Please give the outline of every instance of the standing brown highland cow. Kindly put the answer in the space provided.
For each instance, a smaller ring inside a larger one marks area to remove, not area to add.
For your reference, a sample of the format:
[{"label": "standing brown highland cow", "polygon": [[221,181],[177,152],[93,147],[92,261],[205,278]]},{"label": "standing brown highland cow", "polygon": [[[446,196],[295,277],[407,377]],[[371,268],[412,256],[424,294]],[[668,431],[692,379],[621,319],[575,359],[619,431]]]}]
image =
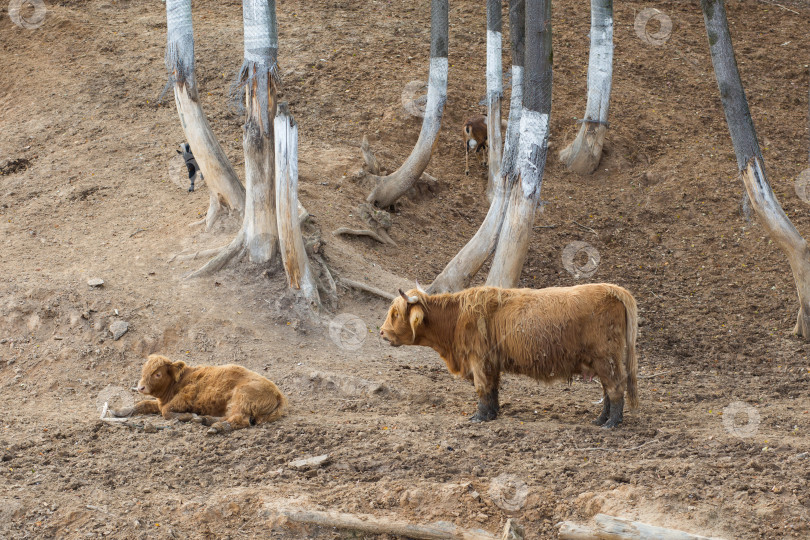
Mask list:
[{"label": "standing brown highland cow", "polygon": [[479,398],[477,412],[470,418],[474,422],[494,420],[499,412],[498,390],[501,372],[524,374],[541,381],[568,380],[579,374],[586,378],[599,377],[604,393],[603,411],[594,422],[606,428],[616,427],[622,421],[625,391],[632,409],[637,407],[637,361],[635,349],[637,333],[637,311],[635,299],[626,289],[612,284],[588,284],[571,287],[538,289],[504,289],[493,287],[475,287],[457,293],[430,295],[420,290],[412,290],[394,300],[381,330],[382,337],[394,346],[415,345],[431,347],[439,353],[451,373],[473,381]]}]

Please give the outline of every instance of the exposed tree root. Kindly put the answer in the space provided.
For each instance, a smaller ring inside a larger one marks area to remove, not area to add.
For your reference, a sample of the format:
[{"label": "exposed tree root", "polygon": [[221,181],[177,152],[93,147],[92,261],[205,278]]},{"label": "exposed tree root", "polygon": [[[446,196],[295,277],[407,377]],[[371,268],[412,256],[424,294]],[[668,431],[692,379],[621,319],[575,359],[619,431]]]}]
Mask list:
[{"label": "exposed tree root", "polygon": [[371,151],[367,136],[364,135],[361,145],[361,150],[365,164],[369,173],[376,176],[381,174],[382,168],[378,160]]},{"label": "exposed tree root", "polygon": [[212,274],[220,270],[229,262],[234,258],[241,258],[244,254],[246,250],[245,243],[245,233],[243,228],[233,241],[225,247],[219,249],[219,253],[207,263],[199,269],[184,276],[184,279],[188,279],[207,276]]},{"label": "exposed tree root", "polygon": [[[322,256],[314,253],[313,258],[321,267],[323,278],[319,287],[321,289],[325,292],[335,306],[337,303],[337,288],[336,283],[328,266]],[[326,284],[322,283],[325,279]]]},{"label": "exposed tree root", "polygon": [[203,250],[199,250],[193,253],[189,254],[181,254],[179,253],[172,256],[168,261],[168,262],[193,260],[199,258],[212,256],[217,254],[228,247],[227,245],[216,248],[207,249]]},{"label": "exposed tree root", "polygon": [[348,287],[352,288],[373,294],[389,300],[394,300],[396,296],[394,294],[388,293],[382,290],[375,287],[371,286],[352,280],[344,278],[340,278],[340,282]]},{"label": "exposed tree root", "polygon": [[346,227],[342,227],[332,232],[332,234],[336,236],[344,235],[367,236],[381,243],[396,246],[396,244],[388,236],[387,238],[370,229],[353,229]]},{"label": "exposed tree root", "polygon": [[368,236],[381,243],[394,246],[398,246],[390,237],[387,232],[390,228],[392,223],[390,214],[386,211],[377,209],[369,203],[362,203],[357,209],[358,216],[368,225],[368,229],[353,229],[346,227],[342,227],[331,233],[336,236],[343,235]]}]

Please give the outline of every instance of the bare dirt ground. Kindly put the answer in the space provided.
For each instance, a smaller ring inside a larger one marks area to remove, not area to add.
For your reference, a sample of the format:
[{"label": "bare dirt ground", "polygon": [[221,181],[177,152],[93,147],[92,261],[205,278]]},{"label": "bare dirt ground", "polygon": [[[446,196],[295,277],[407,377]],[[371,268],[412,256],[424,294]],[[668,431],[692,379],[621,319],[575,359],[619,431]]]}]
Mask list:
[{"label": "bare dirt ground", "polygon": [[[104,0],[47,1],[47,18],[39,29],[19,29],[0,6],[0,342],[0,537],[214,537],[345,538],[349,533],[284,525],[272,513],[274,503],[372,514],[423,523],[442,520],[496,532],[511,515],[527,528],[528,538],[554,538],[561,519],[588,522],[598,511],[727,539],[810,537],[810,345],[790,335],[798,306],[789,265],[758,224],[741,213],[742,191],[710,61],[698,2],[655,2],[673,21],[672,37],[660,48],[639,40],[632,24],[647,2],[616,2],[616,55],[610,129],[603,161],[593,177],[576,177],[550,158],[543,188],[544,212],[539,215],[521,285],[536,287],[576,284],[560,260],[569,242],[583,240],[600,250],[601,264],[591,280],[613,282],[631,289],[640,303],[641,408],[626,413],[622,428],[609,432],[591,425],[601,392],[597,383],[545,386],[507,376],[502,391],[503,416],[493,423],[470,425],[475,395],[468,383],[452,379],[433,350],[389,348],[376,337],[388,303],[363,294],[345,290],[338,311],[312,323],[293,310],[279,270],[234,263],[211,279],[180,279],[204,261],[168,262],[175,253],[229,242],[239,224],[228,218],[208,234],[188,227],[208,206],[205,188],[188,195],[168,180],[168,163],[183,135],[172,101],[156,102],[164,84],[165,13],[163,3]],[[368,191],[353,179],[360,165],[359,143],[364,133],[387,166],[401,164],[417,138],[420,120],[404,115],[399,95],[407,82],[427,77],[428,1],[293,0],[278,3],[284,95],[300,125],[301,197],[326,241],[325,254],[337,274],[386,288],[431,280],[475,231],[487,209],[482,166],[465,178],[460,127],[466,115],[483,112],[485,45],[484,2],[451,1],[450,86],[441,139],[428,171],[439,179],[439,191],[398,207],[392,232],[397,248],[329,234],[339,225],[359,226],[354,209]],[[797,228],[810,235],[809,207],[795,194],[793,180],[807,167],[808,7],[805,2],[727,1],[733,38],[773,188]],[[153,430],[130,429],[98,422],[98,401],[117,387],[129,399],[145,356],[153,351],[195,363],[238,362],[275,380],[292,401],[291,413],[279,422],[219,437],[208,437],[200,426],[151,420]],[[200,0],[194,3],[197,70],[205,111],[234,165],[242,171],[241,117],[226,106],[228,89],[242,56],[240,2]],[[573,137],[585,103],[589,8],[585,0],[557,0],[554,6],[553,156]],[[328,321],[339,312],[360,316],[369,331],[358,350],[329,338]],[[332,461],[319,470],[299,472],[287,467],[290,460],[326,453]],[[724,429],[723,410],[739,400],[751,408],[730,423],[746,433]],[[117,318],[129,322],[129,332],[115,342],[106,328]],[[525,502],[514,489],[497,492],[505,479],[527,486]],[[103,288],[87,287],[93,276],[105,280]]]}]

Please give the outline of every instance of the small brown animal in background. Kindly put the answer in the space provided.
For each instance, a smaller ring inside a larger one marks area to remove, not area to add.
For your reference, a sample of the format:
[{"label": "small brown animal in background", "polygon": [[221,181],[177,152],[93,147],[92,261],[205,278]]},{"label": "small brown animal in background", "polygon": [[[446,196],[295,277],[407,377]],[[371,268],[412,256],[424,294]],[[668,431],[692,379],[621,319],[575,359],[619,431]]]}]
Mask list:
[{"label": "small brown animal in background", "polygon": [[415,345],[431,347],[439,353],[452,374],[473,381],[478,397],[478,411],[469,419],[475,422],[494,420],[499,412],[498,392],[501,372],[527,375],[540,381],[569,380],[580,373],[584,378],[598,377],[603,387],[603,409],[595,423],[606,428],[616,427],[623,419],[625,392],[632,408],[637,406],[637,307],[633,296],[624,288],[610,284],[587,284],[570,287],[555,287],[543,289],[504,289],[493,287],[476,287],[455,293],[430,295],[420,290],[403,292],[393,301],[380,333],[392,346]]},{"label": "small brown animal in background", "polygon": [[483,150],[483,165],[487,166],[487,154],[488,150],[487,143],[487,116],[480,115],[468,119],[464,125],[463,129],[465,145],[465,175],[469,175],[469,154],[471,150],[476,153]]},{"label": "small brown animal in background", "polygon": [[279,419],[285,412],[287,399],[273,382],[255,372],[237,365],[191,367],[180,361],[173,362],[162,355],[150,355],[142,370],[142,375],[137,388],[140,393],[153,396],[158,399],[141,401],[129,410],[112,411],[115,416],[127,416],[131,414],[160,414],[166,419],[176,419],[182,421],[192,421],[210,426],[209,434],[225,432]]}]

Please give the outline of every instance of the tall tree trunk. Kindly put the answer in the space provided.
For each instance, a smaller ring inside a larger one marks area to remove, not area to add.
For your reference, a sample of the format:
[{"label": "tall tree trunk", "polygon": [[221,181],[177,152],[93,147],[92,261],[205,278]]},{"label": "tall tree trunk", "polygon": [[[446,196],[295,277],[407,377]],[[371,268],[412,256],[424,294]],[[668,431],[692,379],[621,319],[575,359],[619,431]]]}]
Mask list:
[{"label": "tall tree trunk", "polygon": [[579,174],[590,174],[597,168],[600,160],[608,123],[608,113],[612,82],[613,36],[613,0],[591,0],[591,39],[588,74],[588,95],[585,115],[577,136],[574,141],[560,152],[559,157],[569,170]]},{"label": "tall tree trunk", "polygon": [[418,140],[410,155],[401,167],[390,175],[383,177],[376,177],[377,184],[366,200],[382,208],[390,206],[417,181],[425,170],[430,160],[440,127],[445,102],[447,97],[448,53],[448,0],[431,0],[431,36],[429,82],[425,115]]},{"label": "tall tree trunk", "polygon": [[723,0],[701,0],[702,7],[714,69],[741,176],[753,208],[759,220],[777,246],[786,254],[792,270],[798,293],[800,307],[794,332],[805,339],[810,338],[810,250],[805,240],[799,233],[786,215],[767,181],[761,152],[734,54]]},{"label": "tall tree trunk", "polygon": [[205,179],[210,192],[209,207],[205,221],[206,229],[210,229],[218,216],[221,206],[243,213],[245,205],[245,191],[219,142],[213,133],[200,104],[195,75],[193,30],[191,12],[191,0],[166,0],[167,20],[167,43],[166,62],[178,112],[188,142]]},{"label": "tall tree trunk", "polygon": [[487,281],[488,286],[515,287],[519,280],[527,252],[537,206],[539,201],[548,146],[552,83],[551,0],[525,0],[526,19],[525,82],[523,90],[523,108],[521,117],[518,162],[519,181],[512,191],[505,221],[501,229],[497,247]]},{"label": "tall tree trunk", "polygon": [[265,263],[271,262],[277,252],[278,234],[275,210],[273,121],[276,109],[276,86],[278,82],[277,54],[278,48],[278,35],[275,12],[275,0],[243,0],[244,46],[244,59],[238,78],[238,84],[245,89],[246,115],[243,138],[247,193],[242,227],[234,240],[220,250],[218,254],[200,269],[192,273],[187,277],[198,277],[218,271],[233,258],[247,252],[252,262]]},{"label": "tall tree trunk", "polygon": [[276,97],[278,34],[275,11],[275,0],[243,0],[244,35],[244,59],[241,74],[245,81],[246,117],[243,139],[245,158],[246,189],[248,193],[244,218],[245,244],[250,260],[256,263],[268,263],[274,258],[278,241],[278,231],[276,221],[274,163],[274,142],[273,121],[276,111]]},{"label": "tall tree trunk", "polygon": [[275,121],[275,168],[277,181],[276,204],[278,211],[278,225],[281,254],[290,287],[301,291],[313,309],[319,309],[321,305],[317,287],[305,248],[298,217],[298,127],[287,108],[286,103],[282,103]]},{"label": "tall tree trunk", "polygon": [[510,108],[506,136],[501,163],[501,176],[507,178],[509,182],[509,190],[518,176],[517,163],[520,135],[520,123],[523,104],[523,87],[525,56],[525,0],[510,0],[510,27],[512,63],[512,87],[510,101]]},{"label": "tall tree trunk", "polygon": [[481,226],[473,237],[450,262],[427,289],[432,294],[457,291],[466,287],[495,249],[500,231],[509,202],[509,194],[517,179],[516,163],[519,138],[519,128],[522,106],[523,84],[525,9],[524,0],[510,0],[510,31],[512,50],[512,81],[509,117],[500,171],[496,179],[492,201],[488,212]]},{"label": "tall tree trunk", "polygon": [[501,103],[503,95],[502,68],[502,23],[501,0],[487,0],[487,63],[486,68],[487,90],[487,111],[488,173],[487,196],[491,203],[495,195],[495,184],[500,173],[502,152],[501,117]]}]

